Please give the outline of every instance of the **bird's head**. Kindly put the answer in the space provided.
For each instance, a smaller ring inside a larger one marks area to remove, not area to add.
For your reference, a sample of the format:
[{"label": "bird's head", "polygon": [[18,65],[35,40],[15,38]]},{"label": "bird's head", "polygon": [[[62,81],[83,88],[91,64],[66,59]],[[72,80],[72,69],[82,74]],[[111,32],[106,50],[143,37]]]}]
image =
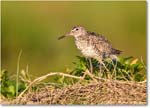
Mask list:
[{"label": "bird's head", "polygon": [[85,36],[87,32],[84,27],[80,26],[74,26],[69,33],[67,33],[63,36],[62,36],[57,39],[62,39],[62,38],[70,36],[74,36],[75,38],[81,36]]}]

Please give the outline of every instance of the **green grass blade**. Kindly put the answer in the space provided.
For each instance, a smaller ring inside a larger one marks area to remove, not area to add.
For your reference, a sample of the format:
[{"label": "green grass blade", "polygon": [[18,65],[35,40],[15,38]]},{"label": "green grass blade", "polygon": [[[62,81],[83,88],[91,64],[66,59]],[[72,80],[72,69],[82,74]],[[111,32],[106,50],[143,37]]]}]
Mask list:
[{"label": "green grass blade", "polygon": [[18,91],[19,79],[19,73],[20,61],[21,56],[22,52],[22,50],[20,50],[17,63],[17,70],[16,83],[16,98],[18,95]]}]

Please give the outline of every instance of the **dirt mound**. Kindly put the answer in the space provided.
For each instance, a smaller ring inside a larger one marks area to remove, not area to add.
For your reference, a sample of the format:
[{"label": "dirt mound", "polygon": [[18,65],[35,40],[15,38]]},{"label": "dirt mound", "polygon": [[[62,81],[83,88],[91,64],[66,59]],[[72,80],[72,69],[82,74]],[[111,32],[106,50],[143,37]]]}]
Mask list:
[{"label": "dirt mound", "polygon": [[46,87],[42,88],[37,92],[30,92],[28,91],[24,96],[20,98],[10,102],[9,104],[27,104],[34,105],[32,104],[38,105],[38,104],[42,105],[49,104],[61,104],[65,105],[72,104],[83,104],[88,105],[103,104],[121,104],[146,105],[146,83],[129,82],[109,80],[101,80],[97,82],[91,82],[88,84],[76,84],[72,86],[65,87],[61,89],[60,88],[56,88]]}]

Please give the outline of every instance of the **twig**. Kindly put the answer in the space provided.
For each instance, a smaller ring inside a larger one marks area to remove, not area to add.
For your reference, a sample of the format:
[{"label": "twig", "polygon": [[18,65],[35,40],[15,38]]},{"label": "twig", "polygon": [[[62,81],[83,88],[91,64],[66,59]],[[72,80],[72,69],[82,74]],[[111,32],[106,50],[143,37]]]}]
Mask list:
[{"label": "twig", "polygon": [[88,71],[90,70],[86,70],[85,73],[91,77],[96,83],[98,81],[93,77],[95,76]]},{"label": "twig", "polygon": [[22,92],[21,93],[18,97],[19,99],[31,86],[37,82],[41,81],[45,79],[50,76],[57,75],[68,77],[82,80],[84,79],[81,77],[79,77],[67,74],[59,72],[52,72],[54,73],[50,73],[43,76],[39,77],[32,81],[26,89]]}]

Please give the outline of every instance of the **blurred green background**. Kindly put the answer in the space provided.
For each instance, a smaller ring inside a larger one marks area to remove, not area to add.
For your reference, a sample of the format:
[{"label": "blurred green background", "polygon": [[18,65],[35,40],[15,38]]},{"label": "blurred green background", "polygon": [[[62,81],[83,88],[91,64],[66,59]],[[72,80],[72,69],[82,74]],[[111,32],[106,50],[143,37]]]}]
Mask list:
[{"label": "blurred green background", "polygon": [[109,39],[114,47],[123,51],[122,56],[133,56],[140,59],[141,55],[146,63],[146,25],[147,11],[146,2],[113,2],[115,1],[109,2],[49,2],[14,2],[8,2],[2,2],[1,5],[1,21],[2,29],[1,37],[2,47],[1,45],[2,58],[1,56],[2,61],[1,63],[2,69],[7,69],[11,74],[16,73],[16,68],[18,55],[20,50],[22,49],[23,53],[21,57],[21,61],[20,66],[21,69],[25,68],[28,63],[29,67],[29,73],[35,76],[39,76],[53,71],[65,71],[66,67],[72,68],[73,66],[72,62],[76,60],[76,55],[81,55],[75,46],[72,38],[68,38],[58,41],[57,38],[67,32],[75,25],[80,25],[84,26],[87,30],[96,32],[102,34]]}]

